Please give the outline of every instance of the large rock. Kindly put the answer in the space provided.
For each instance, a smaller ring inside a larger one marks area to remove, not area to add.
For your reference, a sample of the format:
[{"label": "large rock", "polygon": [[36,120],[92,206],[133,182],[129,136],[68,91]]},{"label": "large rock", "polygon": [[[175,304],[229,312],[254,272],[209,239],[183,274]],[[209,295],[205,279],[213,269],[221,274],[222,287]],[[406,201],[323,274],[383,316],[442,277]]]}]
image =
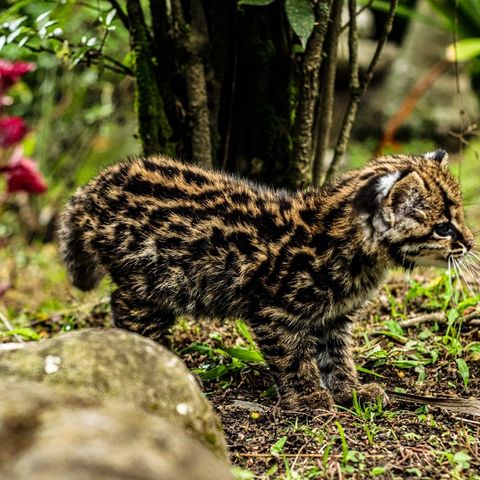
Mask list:
[{"label": "large rock", "polygon": [[183,480],[227,480],[233,479],[226,465],[218,460],[207,448],[167,421],[116,400],[109,399],[105,402],[80,393],[62,393],[56,388],[32,382],[21,382],[11,380],[2,380],[2,393],[0,397],[0,479],[5,480]]},{"label": "large rock", "polygon": [[165,419],[177,426],[191,432],[193,436],[205,444],[220,458],[227,459],[225,440],[218,420],[211,406],[202,393],[194,378],[180,359],[171,352],[151,340],[129,332],[117,329],[99,331],[90,329],[65,334],[43,342],[28,344],[25,348],[0,354],[0,377],[32,380],[42,382],[61,391],[79,391],[95,399],[114,398],[140,407],[147,412]]}]

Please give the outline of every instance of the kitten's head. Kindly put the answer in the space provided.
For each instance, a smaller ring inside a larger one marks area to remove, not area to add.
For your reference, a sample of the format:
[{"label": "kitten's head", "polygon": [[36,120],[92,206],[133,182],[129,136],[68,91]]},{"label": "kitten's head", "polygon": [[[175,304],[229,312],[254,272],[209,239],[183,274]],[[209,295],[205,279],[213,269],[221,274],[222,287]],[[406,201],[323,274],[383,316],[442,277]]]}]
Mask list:
[{"label": "kitten's head", "polygon": [[355,203],[365,219],[365,224],[376,241],[384,246],[393,263],[405,266],[418,265],[447,266],[450,258],[461,258],[469,252],[474,242],[473,234],[465,223],[462,197],[459,184],[447,168],[447,152],[440,150],[419,156],[405,156],[381,157],[369,165],[379,173],[372,177],[359,191],[355,199]]}]

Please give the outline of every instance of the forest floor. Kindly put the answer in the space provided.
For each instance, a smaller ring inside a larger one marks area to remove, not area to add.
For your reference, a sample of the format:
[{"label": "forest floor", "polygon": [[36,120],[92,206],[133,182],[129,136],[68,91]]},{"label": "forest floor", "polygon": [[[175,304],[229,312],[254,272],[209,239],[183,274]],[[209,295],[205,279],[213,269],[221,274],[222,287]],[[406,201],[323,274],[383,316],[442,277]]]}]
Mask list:
[{"label": "forest floor", "polygon": [[[215,407],[223,424],[236,477],[240,479],[292,479],[431,478],[480,479],[480,417],[473,416],[461,408],[457,411],[392,399],[386,407],[356,405],[350,409],[312,412],[309,418],[282,410],[273,383],[246,325],[240,321],[195,321],[181,318],[172,332],[171,345],[203,382],[203,389]],[[457,289],[444,272],[427,271],[410,274],[395,272],[373,301],[357,315],[355,357],[363,381],[377,381],[391,392],[401,392],[430,397],[480,397],[480,297]],[[74,329],[110,326],[108,295],[111,286],[105,281],[97,291],[84,294],[73,290],[68,284],[53,245],[19,248],[7,242],[0,251],[0,341],[34,341]]]}]

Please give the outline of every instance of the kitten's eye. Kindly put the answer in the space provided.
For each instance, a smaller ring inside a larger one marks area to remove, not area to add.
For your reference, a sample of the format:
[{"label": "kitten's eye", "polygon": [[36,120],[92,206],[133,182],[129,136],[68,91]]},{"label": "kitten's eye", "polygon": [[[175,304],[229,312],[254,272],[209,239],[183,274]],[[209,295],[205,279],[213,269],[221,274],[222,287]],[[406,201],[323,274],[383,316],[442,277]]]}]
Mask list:
[{"label": "kitten's eye", "polygon": [[456,233],[453,227],[450,223],[443,223],[436,225],[434,228],[434,233],[442,237],[452,236]]}]

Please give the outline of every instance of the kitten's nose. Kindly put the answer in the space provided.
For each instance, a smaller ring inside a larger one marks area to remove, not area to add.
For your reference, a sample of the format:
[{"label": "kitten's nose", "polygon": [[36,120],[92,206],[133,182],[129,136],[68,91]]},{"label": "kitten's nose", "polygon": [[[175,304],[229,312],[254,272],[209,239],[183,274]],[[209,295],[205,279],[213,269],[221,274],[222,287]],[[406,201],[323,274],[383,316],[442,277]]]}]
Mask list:
[{"label": "kitten's nose", "polygon": [[468,250],[471,250],[474,244],[474,239],[472,238],[465,238],[464,240],[464,244]]}]

